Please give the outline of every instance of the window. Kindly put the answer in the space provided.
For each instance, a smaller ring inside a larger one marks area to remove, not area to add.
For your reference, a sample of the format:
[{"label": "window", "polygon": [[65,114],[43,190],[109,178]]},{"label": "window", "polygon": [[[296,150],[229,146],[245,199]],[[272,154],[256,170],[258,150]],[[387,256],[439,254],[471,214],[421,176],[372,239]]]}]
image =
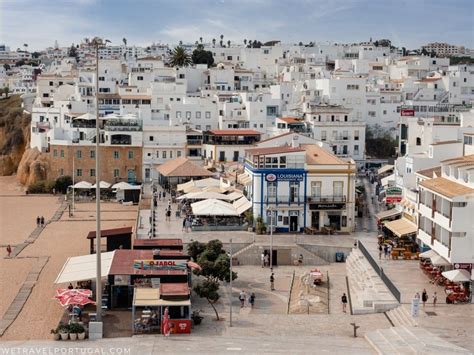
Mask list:
[{"label": "window", "polygon": [[113,158],[115,159],[119,159],[120,158],[119,151],[114,151],[113,154]]},{"label": "window", "polygon": [[343,195],[343,181],[334,181],[333,184],[333,195],[338,197],[342,197]]},{"label": "window", "polygon": [[347,227],[347,216],[342,216],[341,219],[341,226],[343,227]]},{"label": "window", "polygon": [[56,157],[58,156],[58,152],[57,149],[54,149],[53,152],[53,156]]},{"label": "window", "polygon": [[182,112],[178,111],[176,113],[176,118],[181,118],[181,113]]},{"label": "window", "polygon": [[210,119],[211,117],[211,112],[210,111],[206,111],[205,116],[206,119]]},{"label": "window", "polygon": [[181,151],[177,151],[177,157],[181,157],[182,152]]},{"label": "window", "polygon": [[326,141],[327,137],[327,135],[326,131],[321,131],[321,139],[322,141]]},{"label": "window", "polygon": [[160,152],[158,151],[156,151],[156,157],[159,158],[160,156]]},{"label": "window", "polygon": [[211,125],[206,125],[206,130],[211,130]]},{"label": "window", "polygon": [[368,116],[371,117],[376,117],[376,112],[374,111],[368,111]]},{"label": "window", "polygon": [[96,176],[95,171],[95,169],[90,169],[90,177],[95,177]]},{"label": "window", "polygon": [[133,159],[134,157],[134,152],[132,151],[128,151],[128,159]]},{"label": "window", "polygon": [[113,174],[114,177],[117,178],[118,178],[120,174],[119,173],[119,169],[114,169]]},{"label": "window", "polygon": [[99,76],[99,81],[105,81],[105,77],[103,76]]},{"label": "window", "polygon": [[149,136],[149,141],[154,141],[154,136]]},{"label": "window", "polygon": [[421,137],[417,137],[416,140],[416,144],[417,146],[421,146]]},{"label": "window", "polygon": [[359,146],[358,145],[354,145],[354,154],[358,155],[359,153]]},{"label": "window", "polygon": [[173,157],[173,151],[168,152],[170,153],[169,156],[170,159],[174,158]]},{"label": "window", "polygon": [[348,84],[347,86],[347,90],[359,90],[359,85],[352,84]]},{"label": "window", "polygon": [[311,184],[311,197],[313,198],[317,198],[321,196],[321,188],[322,184],[321,181],[312,181]]},{"label": "window", "polygon": [[164,151],[162,153],[162,158],[165,159],[167,158],[167,153],[168,152]]},{"label": "window", "polygon": [[60,176],[64,176],[64,169],[62,168],[60,169],[59,170],[59,174]]},{"label": "window", "polygon": [[82,169],[77,169],[76,172],[76,176],[81,177],[82,175]]},{"label": "window", "polygon": [[139,81],[143,81],[143,76],[137,76],[137,80]]},{"label": "window", "polygon": [[95,159],[95,150],[90,150],[89,155],[91,159]]},{"label": "window", "polygon": [[356,130],[354,132],[354,140],[359,140],[359,132],[360,131]]},{"label": "window", "polygon": [[64,158],[64,150],[61,150],[60,153],[61,158]]},{"label": "window", "polygon": [[189,119],[187,120],[191,119],[191,112],[190,111],[186,111],[186,119]]},{"label": "window", "polygon": [[196,125],[195,128],[197,130],[201,130],[201,125]]},{"label": "window", "polygon": [[81,150],[77,150],[76,153],[76,157],[77,159],[81,159],[82,157],[82,151]]},{"label": "window", "polygon": [[277,187],[276,182],[267,182],[267,196],[270,198],[275,198],[277,194]]},{"label": "window", "polygon": [[201,117],[201,112],[200,111],[196,111],[195,115],[197,119],[200,119]]}]

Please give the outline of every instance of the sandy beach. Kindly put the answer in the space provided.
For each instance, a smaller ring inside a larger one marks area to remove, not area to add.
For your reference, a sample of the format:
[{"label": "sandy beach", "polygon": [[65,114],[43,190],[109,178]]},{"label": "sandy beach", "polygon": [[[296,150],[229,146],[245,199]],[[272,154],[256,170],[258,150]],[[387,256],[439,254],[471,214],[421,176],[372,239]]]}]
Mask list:
[{"label": "sandy beach", "polygon": [[[26,247],[16,259],[3,259],[7,252],[2,247],[2,259],[0,259],[0,286],[2,290],[0,301],[0,315],[3,315],[18,291],[38,257],[48,256],[49,260],[42,271],[25,305],[17,318],[0,340],[50,339],[50,329],[54,328],[60,320],[63,310],[61,306],[52,298],[56,289],[68,285],[55,285],[54,282],[65,261],[71,256],[89,254],[89,242],[86,238],[88,232],[95,229],[95,203],[76,203],[76,212],[73,217],[69,217],[67,209],[59,221],[48,224],[34,243]],[[11,195],[21,194],[21,190],[15,190],[16,186],[11,177],[0,178],[1,227],[2,245],[6,242],[15,244],[24,241],[36,226],[35,218],[39,210],[48,220],[60,206],[58,196],[28,196],[16,197]],[[102,229],[124,226],[134,226],[137,210],[137,206],[125,206],[115,203],[102,203]]]}]

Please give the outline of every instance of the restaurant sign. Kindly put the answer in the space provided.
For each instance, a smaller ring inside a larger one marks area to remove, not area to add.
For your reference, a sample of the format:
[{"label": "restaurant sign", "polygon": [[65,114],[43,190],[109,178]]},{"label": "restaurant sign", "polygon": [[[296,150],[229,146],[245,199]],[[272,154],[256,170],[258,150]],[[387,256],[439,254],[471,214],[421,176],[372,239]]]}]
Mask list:
[{"label": "restaurant sign", "polygon": [[187,264],[186,260],[135,260],[133,265],[134,269],[141,270],[186,270]]},{"label": "restaurant sign", "polygon": [[266,174],[265,179],[265,180],[269,182],[280,181],[294,181],[299,182],[304,180],[304,173],[292,173],[279,172],[275,173],[270,173]]},{"label": "restaurant sign", "polygon": [[401,116],[411,116],[411,117],[415,116],[415,110],[411,109],[404,109],[399,112],[401,112]]},{"label": "restaurant sign", "polygon": [[386,203],[397,203],[401,201],[402,199],[402,189],[398,187],[388,187],[386,191]]},{"label": "restaurant sign", "polygon": [[314,203],[309,205],[310,210],[328,210],[343,209],[345,208],[345,204],[343,203]]},{"label": "restaurant sign", "polygon": [[472,264],[470,263],[455,263],[454,265],[454,269],[456,269],[471,270],[472,268]]},{"label": "restaurant sign", "polygon": [[[191,320],[183,319],[169,319],[170,334],[190,334],[191,332]],[[164,325],[163,320],[162,323],[162,332],[163,334]]]}]

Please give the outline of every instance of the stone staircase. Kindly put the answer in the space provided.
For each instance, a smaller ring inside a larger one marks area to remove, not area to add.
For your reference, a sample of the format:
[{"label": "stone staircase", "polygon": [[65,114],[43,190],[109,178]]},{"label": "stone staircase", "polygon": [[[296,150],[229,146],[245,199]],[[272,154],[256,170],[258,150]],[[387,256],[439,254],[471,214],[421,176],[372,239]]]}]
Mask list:
[{"label": "stone staircase", "polygon": [[366,334],[364,338],[368,341],[378,354],[428,354],[471,354],[471,352],[448,342],[442,339],[422,328],[416,327],[399,326],[386,329],[380,329]]},{"label": "stone staircase", "polygon": [[353,249],[346,260],[346,268],[349,284],[349,288],[353,314],[359,314],[378,313],[385,312],[391,309],[398,307],[399,303],[394,297],[359,249]]},{"label": "stone staircase", "polygon": [[394,326],[407,326],[416,327],[419,325],[416,321],[403,306],[399,306],[399,307],[392,309],[387,312],[386,313],[387,317],[390,319]]}]

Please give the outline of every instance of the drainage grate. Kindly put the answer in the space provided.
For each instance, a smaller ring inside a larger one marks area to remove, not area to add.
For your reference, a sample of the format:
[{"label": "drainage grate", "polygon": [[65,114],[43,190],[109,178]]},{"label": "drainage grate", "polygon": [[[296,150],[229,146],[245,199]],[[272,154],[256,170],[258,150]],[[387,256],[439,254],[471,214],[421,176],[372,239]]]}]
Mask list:
[{"label": "drainage grate", "polygon": [[426,315],[431,316],[437,316],[437,313],[432,311],[425,311]]}]

